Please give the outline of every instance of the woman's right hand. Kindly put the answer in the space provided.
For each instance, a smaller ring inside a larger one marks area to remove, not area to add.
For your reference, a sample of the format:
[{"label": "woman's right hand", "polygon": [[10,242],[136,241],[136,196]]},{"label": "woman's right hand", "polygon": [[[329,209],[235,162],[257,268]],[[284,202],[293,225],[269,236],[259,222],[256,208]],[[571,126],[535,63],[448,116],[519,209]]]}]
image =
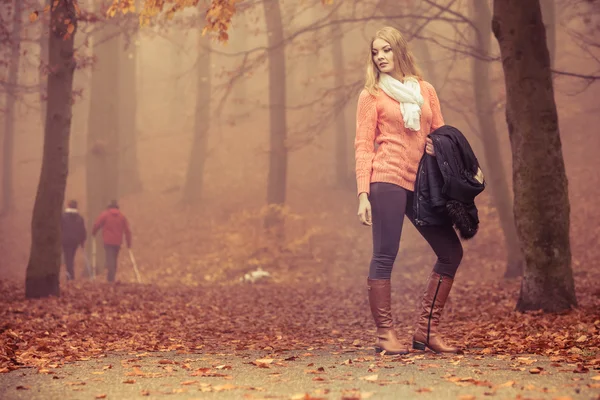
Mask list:
[{"label": "woman's right hand", "polygon": [[364,192],[359,194],[359,199],[358,216],[360,221],[363,225],[370,226],[372,225],[372,214],[371,205],[367,193]]}]

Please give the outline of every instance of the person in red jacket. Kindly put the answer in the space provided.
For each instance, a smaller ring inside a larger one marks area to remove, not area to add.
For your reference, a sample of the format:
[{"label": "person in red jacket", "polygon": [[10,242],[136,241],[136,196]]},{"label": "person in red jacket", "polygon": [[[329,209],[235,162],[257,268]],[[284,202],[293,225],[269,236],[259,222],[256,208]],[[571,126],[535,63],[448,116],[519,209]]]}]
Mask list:
[{"label": "person in red jacket", "polygon": [[123,236],[125,236],[127,247],[131,249],[131,241],[132,243],[131,233],[127,219],[121,212],[117,202],[112,200],[105,211],[101,213],[96,220],[91,233],[94,237],[98,230],[102,228],[102,234],[105,251],[107,274],[107,281],[114,282],[116,274],[118,256],[123,239]]}]

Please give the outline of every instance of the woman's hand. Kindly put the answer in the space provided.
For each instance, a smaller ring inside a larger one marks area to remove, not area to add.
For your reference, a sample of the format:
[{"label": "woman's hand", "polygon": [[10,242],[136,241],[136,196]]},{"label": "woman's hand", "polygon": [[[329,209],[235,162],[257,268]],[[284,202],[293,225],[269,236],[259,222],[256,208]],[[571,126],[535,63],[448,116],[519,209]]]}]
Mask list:
[{"label": "woman's hand", "polygon": [[372,216],[371,205],[367,193],[363,192],[364,193],[360,193],[359,198],[358,216],[360,221],[363,225],[370,226],[372,225]]},{"label": "woman's hand", "polygon": [[425,150],[427,154],[431,156],[435,156],[435,152],[433,144],[432,139],[428,137],[426,140],[426,145]]}]

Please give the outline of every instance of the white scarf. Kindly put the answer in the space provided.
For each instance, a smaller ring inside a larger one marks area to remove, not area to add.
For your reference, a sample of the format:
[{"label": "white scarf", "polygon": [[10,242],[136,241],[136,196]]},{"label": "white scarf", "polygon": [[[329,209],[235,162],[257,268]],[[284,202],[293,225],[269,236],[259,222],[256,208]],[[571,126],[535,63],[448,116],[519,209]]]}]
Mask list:
[{"label": "white scarf", "polygon": [[381,73],[379,80],[379,87],[389,96],[393,98],[400,103],[401,112],[403,116],[404,124],[406,128],[416,131],[420,130],[421,107],[424,101],[423,97],[421,94],[419,82],[414,78],[407,78],[404,83],[396,79],[385,73]]}]

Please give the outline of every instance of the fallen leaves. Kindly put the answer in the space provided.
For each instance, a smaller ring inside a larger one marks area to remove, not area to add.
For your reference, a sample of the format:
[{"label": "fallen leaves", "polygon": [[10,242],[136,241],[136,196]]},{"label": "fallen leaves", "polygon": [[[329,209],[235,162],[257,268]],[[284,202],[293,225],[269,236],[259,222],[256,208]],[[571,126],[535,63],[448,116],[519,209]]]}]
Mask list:
[{"label": "fallen leaves", "polygon": [[[63,289],[61,297],[35,301],[24,300],[22,286],[0,280],[0,320],[4,321],[4,328],[0,333],[0,372],[7,372],[22,367],[37,367],[39,372],[50,374],[64,363],[99,357],[109,352],[130,351],[173,351],[190,352],[202,350],[264,350],[266,356],[248,361],[258,368],[284,368],[286,363],[309,359],[314,355],[311,349],[335,346],[342,355],[347,350],[358,351],[356,346],[372,344],[372,332],[365,328],[373,324],[365,310],[362,286],[341,284],[335,288],[316,285],[277,285],[262,286],[240,285],[235,288],[235,296],[218,286],[180,287],[176,290],[148,285],[123,284],[114,285],[86,282],[76,282]],[[550,315],[513,312],[512,296],[518,289],[517,284],[507,283],[488,285],[475,291],[466,279],[453,292],[452,325],[441,324],[441,332],[448,340],[466,346],[470,354],[494,357],[528,353],[534,356],[518,356],[512,359],[515,367],[529,374],[537,374],[537,355],[555,357],[553,363],[563,369],[580,374],[591,371],[594,349],[600,348],[600,297],[585,296],[593,287],[585,281],[578,282],[580,307],[567,314]],[[404,306],[394,305],[399,321],[411,321],[414,302],[418,297],[418,290],[407,286],[400,301],[405,302]],[[155,361],[168,374],[179,368],[194,371],[189,365],[163,357]],[[197,376],[224,377],[229,367],[224,363],[207,370],[196,371]],[[275,358],[278,349],[301,350],[297,355]],[[337,365],[348,369],[361,359],[345,358]],[[132,378],[152,376],[139,369],[128,367]],[[400,322],[398,330],[410,330],[408,323]],[[436,363],[427,363],[422,369],[437,369]],[[263,310],[273,313],[266,325]],[[362,356],[376,364],[380,357]],[[324,318],[329,314],[344,315],[344,318]],[[454,357],[451,362],[459,366],[462,359]],[[562,372],[539,370],[539,374]],[[206,340],[218,335],[220,340]],[[473,310],[472,304],[478,304],[477,310]]]},{"label": "fallen leaves", "polygon": [[198,368],[193,373],[192,371],[191,376],[212,377],[218,377],[228,379],[232,379],[232,376],[226,374],[218,373],[214,371],[210,368]]},{"label": "fallen leaves", "polygon": [[255,360],[251,363],[259,367],[264,368],[268,368],[269,365],[273,363],[274,359],[259,359]]},{"label": "fallen leaves", "polygon": [[434,391],[430,388],[424,387],[423,388],[419,388],[415,390],[415,392],[420,393],[428,393]]},{"label": "fallen leaves", "polygon": [[589,372],[589,368],[580,363],[578,363],[576,369],[572,372],[577,373],[587,373]]}]

